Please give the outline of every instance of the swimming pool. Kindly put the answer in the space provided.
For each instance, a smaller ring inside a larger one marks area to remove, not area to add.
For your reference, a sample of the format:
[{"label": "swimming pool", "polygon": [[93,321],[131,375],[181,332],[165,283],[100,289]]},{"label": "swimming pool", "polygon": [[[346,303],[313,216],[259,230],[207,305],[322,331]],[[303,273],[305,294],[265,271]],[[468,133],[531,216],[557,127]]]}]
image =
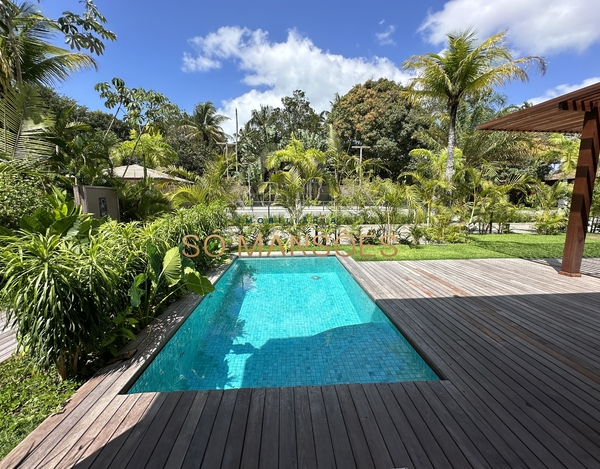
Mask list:
[{"label": "swimming pool", "polygon": [[132,386],[127,393],[340,384],[434,380],[440,379],[334,256],[329,257],[237,259],[217,283],[215,291],[203,300]]}]

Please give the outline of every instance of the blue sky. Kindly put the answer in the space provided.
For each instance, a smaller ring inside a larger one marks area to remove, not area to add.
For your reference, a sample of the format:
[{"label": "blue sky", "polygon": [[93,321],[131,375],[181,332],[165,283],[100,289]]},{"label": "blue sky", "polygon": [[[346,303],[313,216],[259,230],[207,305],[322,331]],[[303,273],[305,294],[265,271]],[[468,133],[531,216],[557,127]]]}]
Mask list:
[{"label": "blue sky", "polygon": [[[259,104],[280,105],[280,99],[298,89],[304,90],[316,111],[328,110],[335,91],[343,95],[355,84],[383,76],[404,83],[411,78],[400,64],[411,55],[442,51],[446,33],[469,27],[477,29],[481,38],[508,28],[509,45],[517,56],[540,55],[548,61],[548,70],[544,76],[532,72],[530,82],[512,84],[500,90],[508,96],[510,103],[519,104],[526,100],[537,102],[600,80],[600,2],[585,0],[524,0],[376,1],[369,2],[352,0],[340,2],[306,0],[302,2],[223,0],[219,1],[95,0],[96,4],[108,20],[108,27],[118,35],[117,41],[107,44],[104,55],[98,58],[99,70],[80,72],[58,87],[58,91],[93,109],[106,109],[92,86],[117,76],[123,78],[127,86],[157,90],[184,109],[191,111],[197,102],[212,101],[222,113],[233,117],[237,107],[241,125]],[[43,0],[39,6],[46,15],[57,18],[63,10],[81,11],[81,5],[75,0]],[[233,119],[225,127],[230,134],[233,130]]]}]

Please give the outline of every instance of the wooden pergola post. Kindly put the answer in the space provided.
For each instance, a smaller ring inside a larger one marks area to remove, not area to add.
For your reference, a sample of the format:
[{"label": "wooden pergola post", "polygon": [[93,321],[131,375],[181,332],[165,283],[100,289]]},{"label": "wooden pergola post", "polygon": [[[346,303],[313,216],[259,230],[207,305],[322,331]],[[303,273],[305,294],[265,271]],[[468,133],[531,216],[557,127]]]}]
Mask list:
[{"label": "wooden pergola post", "polygon": [[597,172],[600,148],[600,82],[583,88],[501,117],[477,126],[477,130],[494,130],[528,132],[581,133],[581,141],[566,237],[560,274],[577,277],[581,275],[580,271],[595,180]]},{"label": "wooden pergola post", "polygon": [[600,119],[599,110],[596,105],[589,111],[585,112],[583,127],[581,135],[581,141],[575,178],[570,212],[560,274],[575,277],[581,276],[580,271],[588,224],[591,203],[599,157],[600,145]]}]

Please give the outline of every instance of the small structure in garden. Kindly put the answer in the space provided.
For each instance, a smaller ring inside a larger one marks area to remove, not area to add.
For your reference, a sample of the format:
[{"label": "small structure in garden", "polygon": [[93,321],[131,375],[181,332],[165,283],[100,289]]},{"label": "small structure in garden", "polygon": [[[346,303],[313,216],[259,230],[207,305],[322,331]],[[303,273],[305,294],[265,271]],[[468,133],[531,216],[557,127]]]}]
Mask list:
[{"label": "small structure in garden", "polygon": [[[135,164],[130,165],[120,166],[112,168],[114,177],[118,177],[130,182],[137,182],[144,179],[144,170],[143,166]],[[168,174],[153,169],[147,168],[146,171],[147,178],[152,179],[156,181],[190,183],[186,180],[178,177],[168,175]]]},{"label": "small structure in garden", "polygon": [[588,224],[592,195],[597,171],[600,148],[600,82],[592,85],[555,98],[477,126],[478,130],[526,131],[536,132],[581,133],[581,139],[570,212],[560,274],[579,277]]}]

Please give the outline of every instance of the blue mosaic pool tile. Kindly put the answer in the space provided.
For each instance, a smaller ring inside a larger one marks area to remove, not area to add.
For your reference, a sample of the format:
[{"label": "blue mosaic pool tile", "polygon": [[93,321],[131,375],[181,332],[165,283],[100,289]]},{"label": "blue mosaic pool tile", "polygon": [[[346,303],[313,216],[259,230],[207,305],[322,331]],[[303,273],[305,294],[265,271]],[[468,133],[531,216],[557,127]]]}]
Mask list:
[{"label": "blue mosaic pool tile", "polygon": [[152,362],[132,387],[130,393],[143,392],[268,387],[432,380],[439,380],[437,376],[335,258],[261,259],[238,259],[218,282],[215,291],[204,300]]}]

